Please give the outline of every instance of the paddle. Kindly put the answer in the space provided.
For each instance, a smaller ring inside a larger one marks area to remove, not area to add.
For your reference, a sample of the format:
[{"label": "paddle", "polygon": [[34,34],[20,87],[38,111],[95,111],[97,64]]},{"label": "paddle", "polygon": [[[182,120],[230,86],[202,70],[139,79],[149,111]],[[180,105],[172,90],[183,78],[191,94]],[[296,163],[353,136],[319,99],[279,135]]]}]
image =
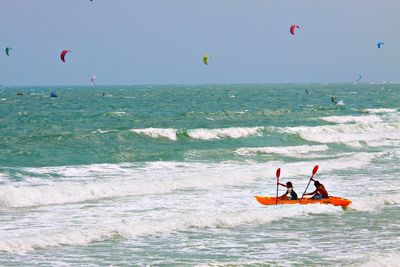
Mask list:
[{"label": "paddle", "polygon": [[276,199],[276,206],[278,203],[278,193],[279,181],[280,173],[281,169],[279,167],[276,171],[277,182],[277,186]]},{"label": "paddle", "polygon": [[313,178],[313,177],[318,170],[319,166],[317,165],[315,165],[312,172],[312,176],[310,178],[307,186],[299,202],[300,203],[304,196],[304,195],[306,192],[310,183]]}]

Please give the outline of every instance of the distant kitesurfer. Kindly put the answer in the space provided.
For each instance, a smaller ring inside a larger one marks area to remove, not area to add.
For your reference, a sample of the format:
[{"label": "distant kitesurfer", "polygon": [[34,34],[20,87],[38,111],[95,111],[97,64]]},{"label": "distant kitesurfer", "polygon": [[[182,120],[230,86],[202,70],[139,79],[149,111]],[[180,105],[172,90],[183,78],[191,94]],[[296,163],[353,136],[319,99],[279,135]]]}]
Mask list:
[{"label": "distant kitesurfer", "polygon": [[56,93],[52,92],[51,91],[50,97],[55,98],[53,97],[58,97],[58,95]]},{"label": "distant kitesurfer", "polygon": [[314,195],[310,198],[313,199],[318,199],[329,198],[329,195],[323,184],[320,183],[320,182],[313,179],[310,179],[314,181],[314,185],[316,189],[313,192],[305,194],[303,195]]},{"label": "distant kitesurfer", "polygon": [[333,96],[332,95],[331,100],[334,104],[337,104],[338,103],[336,99],[337,98]]},{"label": "distant kitesurfer", "polygon": [[305,91],[308,96],[309,92],[309,91],[306,89]]},{"label": "distant kitesurfer", "polygon": [[278,182],[277,184],[287,188],[287,189],[286,193],[279,197],[280,199],[285,200],[285,199],[292,200],[297,200],[298,198],[297,193],[294,191],[292,183],[290,181],[285,184],[287,185]]},{"label": "distant kitesurfer", "polygon": [[19,92],[15,95],[19,96],[23,96],[23,93]]}]

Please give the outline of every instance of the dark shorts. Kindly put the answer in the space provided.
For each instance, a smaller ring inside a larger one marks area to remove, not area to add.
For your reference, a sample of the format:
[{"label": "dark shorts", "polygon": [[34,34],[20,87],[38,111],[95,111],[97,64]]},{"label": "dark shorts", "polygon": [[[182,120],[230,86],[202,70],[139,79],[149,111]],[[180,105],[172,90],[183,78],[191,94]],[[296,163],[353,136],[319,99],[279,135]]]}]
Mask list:
[{"label": "dark shorts", "polygon": [[323,199],[324,197],[324,196],[320,194],[316,194],[310,199]]}]

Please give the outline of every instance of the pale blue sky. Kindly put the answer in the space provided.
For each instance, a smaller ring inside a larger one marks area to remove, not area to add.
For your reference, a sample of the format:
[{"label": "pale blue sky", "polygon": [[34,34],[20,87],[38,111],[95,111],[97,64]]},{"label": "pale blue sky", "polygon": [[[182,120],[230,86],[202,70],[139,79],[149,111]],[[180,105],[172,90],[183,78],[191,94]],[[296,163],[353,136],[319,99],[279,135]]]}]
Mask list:
[{"label": "pale blue sky", "polygon": [[[203,0],[199,1],[191,0],[82,0],[2,0],[0,12],[0,85],[61,85],[88,84],[91,76],[96,75],[99,84],[222,83],[318,82],[350,82],[357,79],[359,72],[363,77],[363,81],[400,81],[400,0],[369,1],[363,0]],[[67,63],[61,63],[59,56],[63,49],[69,49],[73,52],[66,56]],[[289,34],[289,28],[293,23],[301,26],[295,37]],[[205,52],[211,55],[208,67],[201,62]],[[383,40],[386,44],[381,50],[376,47],[377,40]],[[12,46],[11,56],[7,57],[4,52],[6,46]]]}]

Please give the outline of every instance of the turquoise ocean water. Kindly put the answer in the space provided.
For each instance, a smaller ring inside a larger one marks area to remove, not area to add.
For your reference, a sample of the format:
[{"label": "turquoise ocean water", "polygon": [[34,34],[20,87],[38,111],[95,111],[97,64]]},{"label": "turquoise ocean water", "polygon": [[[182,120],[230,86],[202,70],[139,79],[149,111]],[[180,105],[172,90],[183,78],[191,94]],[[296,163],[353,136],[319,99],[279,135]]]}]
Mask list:
[{"label": "turquoise ocean water", "polygon": [[[164,265],[211,266],[264,264],[283,266],[301,265],[354,266],[396,266],[400,261],[400,121],[400,83],[370,84],[353,84],[195,85],[32,87],[1,87],[0,93],[0,266],[103,266]],[[346,197],[354,201],[349,209],[324,205],[262,206],[255,201],[254,195],[274,195],[276,191],[275,169],[282,168],[282,182],[291,181],[299,195],[305,189],[312,169],[317,163],[320,167],[316,177],[324,184],[331,195]],[[344,105],[333,105],[330,96],[336,96]],[[53,90],[59,95],[56,99],[48,97]]]}]

